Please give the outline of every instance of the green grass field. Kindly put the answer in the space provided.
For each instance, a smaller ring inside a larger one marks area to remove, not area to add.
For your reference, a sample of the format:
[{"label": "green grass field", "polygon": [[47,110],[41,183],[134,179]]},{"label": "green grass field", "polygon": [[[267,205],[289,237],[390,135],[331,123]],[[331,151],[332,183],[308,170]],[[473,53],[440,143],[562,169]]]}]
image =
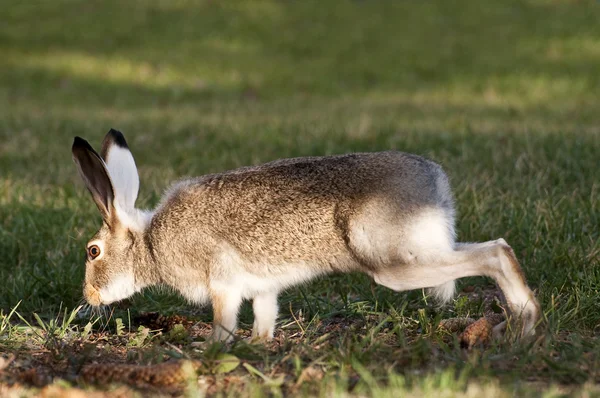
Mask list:
[{"label": "green grass field", "polygon": [[[372,1],[94,1],[23,2],[0,0],[0,327],[0,397],[73,392],[80,388],[127,395],[165,394],[243,396],[506,396],[536,394],[548,396],[600,396],[600,22],[600,3],[593,1]],[[480,317],[496,291],[493,282],[479,277],[461,281],[455,303],[438,309],[423,292],[393,293],[361,275],[330,276],[282,294],[276,343],[252,346],[244,340],[252,326],[251,306],[244,305],[240,318],[240,339],[230,346],[197,344],[206,337],[212,316],[209,308],[195,308],[167,291],[149,290],[100,314],[85,312],[67,320],[82,301],[85,244],[102,222],[72,163],[70,149],[74,135],[86,137],[96,148],[111,126],[124,132],[137,161],[142,182],[138,206],[152,207],[173,180],[286,157],[395,149],[428,156],[442,164],[451,178],[457,202],[459,241],[483,241],[503,237],[513,246],[542,305],[545,319],[538,341],[515,344],[511,339],[471,350],[461,348],[456,337],[436,330],[441,319],[459,316]],[[91,363],[156,364],[174,359],[198,359],[206,365],[178,389],[135,390],[89,383],[79,377],[83,365]],[[139,328],[146,311],[179,315],[196,326],[165,331]],[[226,352],[241,362],[233,369],[218,363]]]}]

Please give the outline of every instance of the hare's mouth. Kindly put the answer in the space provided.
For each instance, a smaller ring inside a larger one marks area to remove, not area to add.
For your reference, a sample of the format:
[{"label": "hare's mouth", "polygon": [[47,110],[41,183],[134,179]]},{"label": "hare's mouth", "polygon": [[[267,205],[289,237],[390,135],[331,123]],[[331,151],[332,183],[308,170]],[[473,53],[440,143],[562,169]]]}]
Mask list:
[{"label": "hare's mouth", "polygon": [[95,306],[100,306],[102,303],[99,291],[90,284],[86,283],[84,287],[84,296],[86,300],[90,305]]}]

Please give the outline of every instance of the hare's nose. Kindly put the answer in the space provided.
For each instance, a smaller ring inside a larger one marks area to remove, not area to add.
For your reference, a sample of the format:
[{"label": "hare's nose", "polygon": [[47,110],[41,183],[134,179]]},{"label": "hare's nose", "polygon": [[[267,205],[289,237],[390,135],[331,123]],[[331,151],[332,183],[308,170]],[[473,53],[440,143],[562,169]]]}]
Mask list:
[{"label": "hare's nose", "polygon": [[91,284],[87,283],[86,283],[84,287],[84,296],[87,302],[93,306],[100,306],[101,304],[100,294],[98,290],[94,288]]}]

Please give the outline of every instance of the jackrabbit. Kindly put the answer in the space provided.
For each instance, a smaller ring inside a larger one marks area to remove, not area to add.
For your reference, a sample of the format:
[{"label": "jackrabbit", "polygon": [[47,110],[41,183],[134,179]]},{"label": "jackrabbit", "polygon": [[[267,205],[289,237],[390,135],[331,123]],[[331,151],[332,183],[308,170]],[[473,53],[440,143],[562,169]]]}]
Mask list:
[{"label": "jackrabbit", "polygon": [[439,165],[419,156],[394,151],[285,159],[251,167],[184,180],[171,186],[155,210],[145,211],[134,208],[140,181],[134,159],[122,134],[111,129],[104,139],[100,155],[83,138],[75,137],[72,149],[74,161],[103,218],[103,225],[88,243],[84,295],[89,304],[96,306],[122,300],[150,285],[168,285],[194,303],[212,303],[214,314],[213,339],[229,340],[236,329],[238,311],[243,299],[253,299],[254,321],[253,338],[272,339],[278,311],[277,296],[284,289],[328,273],[361,271],[371,276],[377,283],[397,291],[427,288],[443,303],[453,297],[455,279],[482,274],[494,278],[504,293],[511,313],[522,321],[522,335],[532,335],[540,315],[540,308],[511,248],[503,239],[481,243],[455,243],[453,199],[447,177]]}]

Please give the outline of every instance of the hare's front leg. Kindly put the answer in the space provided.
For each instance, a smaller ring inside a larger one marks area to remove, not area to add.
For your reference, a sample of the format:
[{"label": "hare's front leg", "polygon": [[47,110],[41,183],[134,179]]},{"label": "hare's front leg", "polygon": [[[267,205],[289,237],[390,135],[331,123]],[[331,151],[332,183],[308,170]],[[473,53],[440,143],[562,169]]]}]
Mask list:
[{"label": "hare's front leg", "polygon": [[252,335],[252,339],[269,340],[273,338],[276,319],[278,314],[277,292],[269,292],[267,293],[262,293],[256,296],[253,301],[254,321]]},{"label": "hare's front leg", "polygon": [[238,312],[242,302],[242,298],[241,293],[230,288],[231,289],[213,289],[210,294],[213,308],[213,332],[211,339],[215,341],[228,341],[232,339],[237,328],[237,320]]}]

